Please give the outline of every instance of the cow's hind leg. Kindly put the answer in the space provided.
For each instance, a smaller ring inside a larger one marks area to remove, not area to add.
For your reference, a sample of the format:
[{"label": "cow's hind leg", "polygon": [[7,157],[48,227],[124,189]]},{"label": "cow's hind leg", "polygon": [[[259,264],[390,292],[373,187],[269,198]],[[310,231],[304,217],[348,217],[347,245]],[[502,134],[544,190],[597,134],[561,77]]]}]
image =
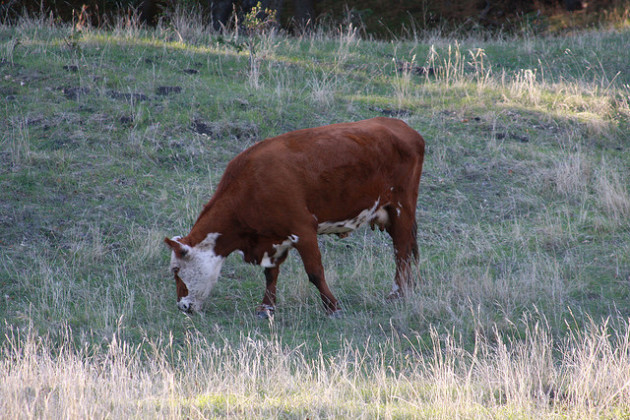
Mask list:
[{"label": "cow's hind leg", "polygon": [[267,267],[264,271],[266,282],[266,287],[262,302],[256,309],[256,314],[259,319],[267,319],[273,317],[275,311],[276,299],[276,290],[277,280],[279,273],[279,265],[286,259],[287,253],[280,258],[277,260],[274,267]]},{"label": "cow's hind leg", "polygon": [[404,208],[400,209],[388,209],[390,223],[386,228],[392,239],[395,254],[396,270],[393,286],[388,298],[396,298],[401,296],[410,291],[415,282],[413,270],[418,258],[417,231],[417,225],[415,219],[415,211],[409,211]]},{"label": "cow's hind leg", "polygon": [[332,317],[339,317],[341,314],[341,310],[336,299],[330,290],[326,282],[323,267],[321,260],[321,255],[317,241],[317,236],[315,232],[311,234],[299,236],[299,240],[294,246],[299,253],[308,276],[309,281],[315,285],[319,291],[324,306],[328,315]]}]

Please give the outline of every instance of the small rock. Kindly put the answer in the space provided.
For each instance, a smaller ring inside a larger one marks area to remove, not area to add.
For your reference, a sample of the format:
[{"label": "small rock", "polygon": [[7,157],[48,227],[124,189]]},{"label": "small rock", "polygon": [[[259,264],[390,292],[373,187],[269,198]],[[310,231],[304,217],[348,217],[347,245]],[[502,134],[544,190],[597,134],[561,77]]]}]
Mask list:
[{"label": "small rock", "polygon": [[192,123],[192,130],[198,134],[205,135],[210,135],[213,133],[213,129],[207,124],[202,121],[198,120],[194,120]]}]

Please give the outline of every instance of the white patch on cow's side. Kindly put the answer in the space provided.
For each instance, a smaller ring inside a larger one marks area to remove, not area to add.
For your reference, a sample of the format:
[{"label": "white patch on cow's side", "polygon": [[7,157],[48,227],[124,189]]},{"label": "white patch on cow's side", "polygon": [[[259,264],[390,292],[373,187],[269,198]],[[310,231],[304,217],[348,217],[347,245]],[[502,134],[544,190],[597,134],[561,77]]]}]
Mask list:
[{"label": "white patch on cow's side", "polygon": [[272,258],[274,259],[274,261],[282,256],[286,251],[292,247],[294,243],[297,243],[297,240],[287,239],[281,243],[273,246],[275,253]]},{"label": "white patch on cow's side", "polygon": [[285,254],[287,250],[291,248],[299,241],[299,236],[292,234],[285,240],[282,243],[273,245],[275,251],[273,255],[269,256],[267,252],[264,253],[260,263],[261,267],[270,268],[275,267],[277,260]]},{"label": "white patch on cow's side", "polygon": [[224,258],[215,254],[214,248],[220,233],[210,233],[202,242],[192,247],[180,243],[183,249],[187,251],[183,258],[177,258],[175,252],[172,252],[171,259],[171,270],[177,269],[177,274],[184,283],[188,291],[188,295],[182,298],[178,304],[181,309],[188,304],[187,310],[199,311],[203,303],[216,283],[218,279]]},{"label": "white patch on cow's side", "polygon": [[338,234],[351,232],[368,223],[376,223],[386,225],[390,221],[386,210],[383,206],[379,207],[380,200],[379,198],[371,208],[363,210],[354,218],[346,220],[334,222],[323,222],[318,225],[317,234]]}]

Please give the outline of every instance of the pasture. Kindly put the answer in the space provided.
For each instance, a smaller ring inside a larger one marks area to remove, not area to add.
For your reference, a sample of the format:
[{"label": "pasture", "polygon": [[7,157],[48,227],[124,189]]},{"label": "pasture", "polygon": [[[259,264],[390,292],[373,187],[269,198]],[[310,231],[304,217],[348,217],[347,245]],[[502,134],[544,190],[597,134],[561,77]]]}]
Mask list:
[{"label": "pasture", "polygon": [[[109,30],[60,26],[42,17],[0,27],[0,306],[0,411],[5,418],[619,418],[630,416],[630,33],[627,25],[549,37],[424,34],[389,42],[361,39],[353,27],[330,27],[297,38],[266,31],[247,41],[242,34],[214,35],[192,16],[180,16],[150,31],[122,18]],[[395,268],[388,234],[361,229],[343,240],[333,235],[319,238],[328,282],[344,309],[343,319],[328,319],[295,251],[284,262],[278,282],[278,306],[273,320],[256,320],[255,310],[265,288],[262,268],[245,264],[236,253],[228,258],[203,313],[191,316],[178,312],[164,236],[185,235],[214,190],[229,160],[256,141],[292,130],[378,116],[400,117],[425,137],[427,146],[417,210],[419,257],[417,289],[406,299],[387,301]]]}]

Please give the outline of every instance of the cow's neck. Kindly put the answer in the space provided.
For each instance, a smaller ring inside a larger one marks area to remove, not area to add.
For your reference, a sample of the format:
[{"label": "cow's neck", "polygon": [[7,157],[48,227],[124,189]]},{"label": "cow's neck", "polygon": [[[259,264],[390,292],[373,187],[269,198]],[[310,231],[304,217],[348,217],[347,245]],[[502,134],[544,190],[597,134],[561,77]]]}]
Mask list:
[{"label": "cow's neck", "polygon": [[220,234],[217,238],[214,251],[217,255],[226,256],[238,248],[234,234],[235,232],[231,215],[229,212],[220,210],[220,206],[209,203],[199,217],[190,232],[186,238],[187,244],[194,247],[208,237],[209,234]]}]

